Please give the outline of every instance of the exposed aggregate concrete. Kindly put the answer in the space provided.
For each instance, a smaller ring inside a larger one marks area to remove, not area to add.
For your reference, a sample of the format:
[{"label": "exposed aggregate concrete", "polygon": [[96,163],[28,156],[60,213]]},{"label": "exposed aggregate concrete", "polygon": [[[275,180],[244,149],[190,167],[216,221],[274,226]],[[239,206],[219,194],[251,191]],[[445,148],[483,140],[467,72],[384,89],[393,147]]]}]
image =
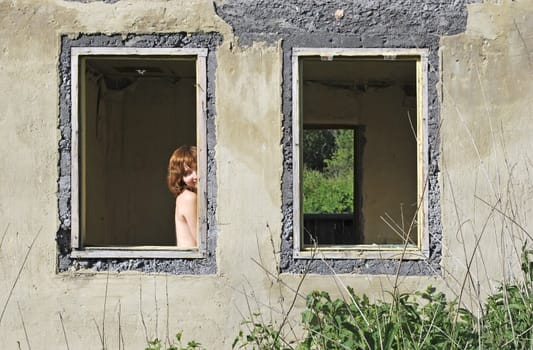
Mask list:
[{"label": "exposed aggregate concrete", "polygon": [[[438,1],[414,0],[402,0],[391,2],[364,0],[353,1],[343,0],[297,0],[288,2],[281,0],[261,0],[257,1],[231,0],[216,7],[217,14],[232,26],[241,45],[249,45],[256,41],[276,42],[281,40],[283,51],[283,134],[282,141],[284,155],[282,185],[282,201],[283,219],[280,267],[282,272],[299,273],[306,271],[319,274],[344,273],[418,275],[432,275],[441,273],[440,265],[442,250],[441,243],[442,231],[440,213],[440,194],[438,178],[439,146],[439,105],[437,89],[439,78],[439,40],[441,36],[458,34],[465,30],[467,17],[466,5],[477,1],[470,0]],[[429,207],[428,216],[430,251],[429,258],[421,261],[405,261],[400,264],[397,260],[366,260],[362,259],[321,261],[293,258],[292,177],[292,87],[291,55],[293,47],[358,48],[429,48],[428,87],[428,141],[429,145],[428,188]]]},{"label": "exposed aggregate concrete", "polygon": [[[283,55],[283,150],[282,204],[283,216],[281,260],[281,272],[299,273],[307,270],[318,274],[343,273],[392,274],[398,271],[403,275],[428,275],[440,273],[441,245],[440,197],[438,180],[439,142],[439,104],[437,90],[439,71],[438,49],[440,37],[464,32],[466,24],[466,4],[475,0],[434,1],[416,0],[401,0],[393,2],[333,0],[261,0],[257,1],[229,0],[214,5],[218,15],[233,27],[239,45],[251,45],[254,41],[275,42],[282,41]],[[215,251],[216,241],[215,219],[216,199],[216,172],[214,158],[215,135],[214,130],[214,77],[216,66],[214,51],[223,38],[213,33],[199,33],[190,35],[178,34],[131,35],[124,39],[119,35],[83,35],[73,40],[63,37],[60,64],[61,88],[59,127],[61,131],[59,170],[59,209],[61,225],[57,235],[59,250],[58,270],[64,271],[70,268],[90,268],[98,270],[139,270],[149,272],[166,272],[179,274],[216,273]],[[71,46],[196,47],[210,48],[208,61],[208,258],[191,260],[177,259],[78,259],[74,261],[69,258],[70,220],[70,60],[69,50]],[[398,261],[368,260],[357,259],[351,260],[312,261],[292,258],[292,204],[291,93],[291,52],[294,47],[398,48],[416,47],[429,49],[428,85],[429,107],[428,131],[429,153],[428,175],[430,256],[426,261],[404,261],[398,269]]]},{"label": "exposed aggregate concrete", "polygon": [[[215,147],[216,143],[215,126],[215,74],[217,65],[215,51],[222,42],[222,36],[217,33],[176,33],[172,34],[132,35],[125,36],[119,35],[103,35],[99,34],[81,35],[75,40],[63,35],[62,40],[59,66],[60,82],[59,128],[61,135],[59,143],[59,161],[58,200],[60,227],[57,233],[58,253],[58,271],[85,269],[118,271],[135,270],[146,272],[165,272],[175,274],[216,274],[216,257],[215,253],[217,237],[215,222],[216,198],[217,187],[216,178]],[[70,96],[71,92],[70,59],[70,47],[133,47],[156,48],[208,48],[207,67],[207,137],[208,151],[207,216],[208,220],[207,239],[207,258],[198,259],[73,259],[69,256],[70,250],[71,207],[70,158],[71,132]]]}]

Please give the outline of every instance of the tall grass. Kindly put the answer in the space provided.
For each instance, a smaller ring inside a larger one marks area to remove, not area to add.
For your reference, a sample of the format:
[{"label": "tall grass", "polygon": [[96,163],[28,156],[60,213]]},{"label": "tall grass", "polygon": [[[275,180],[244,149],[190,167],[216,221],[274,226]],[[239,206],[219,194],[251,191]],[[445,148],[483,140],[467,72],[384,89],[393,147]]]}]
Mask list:
[{"label": "tall grass", "polygon": [[365,295],[357,295],[353,289],[348,286],[349,298],[333,299],[326,291],[314,291],[307,295],[299,326],[304,330],[296,338],[291,328],[290,332],[273,322],[264,322],[259,313],[253,313],[243,320],[241,329],[233,343],[233,349],[273,349],[277,350],[348,349],[436,349],[483,349],[520,350],[533,349],[533,264],[531,259],[533,251],[523,246],[521,257],[521,278],[514,281],[501,283],[496,290],[484,300],[478,300],[481,309],[473,310],[460,306],[459,299],[450,300],[441,292],[430,286],[425,289],[411,294],[400,293],[398,289],[392,289],[388,301],[372,301]]},{"label": "tall grass", "polygon": [[[484,195],[476,186],[470,199],[475,202],[468,212],[461,212],[457,191],[449,177],[441,179],[446,184],[451,207],[457,221],[456,246],[463,251],[446,251],[448,262],[441,266],[444,275],[440,276],[447,287],[447,295],[430,286],[410,294],[399,292],[399,268],[385,300],[372,301],[365,295],[359,295],[350,287],[342,284],[341,278],[333,277],[341,293],[348,291],[346,298],[333,298],[326,291],[314,291],[305,297],[305,307],[296,326],[303,330],[296,337],[293,330],[283,328],[274,318],[265,323],[256,311],[244,319],[240,330],[233,343],[233,349],[274,349],[278,350],[347,349],[466,349],[533,350],[533,265],[532,234],[524,223],[527,219],[530,198],[523,196],[528,183],[529,169],[527,163],[519,183],[515,181],[519,166],[510,160],[502,130],[495,126],[491,129],[492,155],[499,160],[495,171],[481,155],[473,135],[460,111],[456,110],[460,120],[458,128],[464,128],[475,152],[482,180],[487,182]],[[413,225],[402,233],[406,243]],[[497,251],[485,249],[484,244],[489,241]],[[405,227],[390,223],[389,227]],[[493,271],[495,266],[502,270]],[[287,319],[287,314],[279,316]]]}]

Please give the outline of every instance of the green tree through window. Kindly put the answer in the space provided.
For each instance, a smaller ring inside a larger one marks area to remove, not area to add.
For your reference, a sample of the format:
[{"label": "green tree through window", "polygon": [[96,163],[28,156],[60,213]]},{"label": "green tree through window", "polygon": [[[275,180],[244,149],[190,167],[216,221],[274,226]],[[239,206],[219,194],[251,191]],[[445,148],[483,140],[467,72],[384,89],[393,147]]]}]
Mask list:
[{"label": "green tree through window", "polygon": [[354,129],[305,129],[303,137],[304,148],[303,153],[303,201],[305,214],[327,214],[354,213]]}]

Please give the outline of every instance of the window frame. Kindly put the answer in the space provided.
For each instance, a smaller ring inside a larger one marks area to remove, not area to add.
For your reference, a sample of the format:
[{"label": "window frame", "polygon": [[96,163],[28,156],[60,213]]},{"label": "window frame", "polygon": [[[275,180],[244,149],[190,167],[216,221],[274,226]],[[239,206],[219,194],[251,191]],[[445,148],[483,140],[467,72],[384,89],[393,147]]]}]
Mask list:
[{"label": "window frame", "polygon": [[[427,215],[428,211],[428,186],[427,179],[429,150],[428,145],[428,58],[429,50],[423,48],[317,48],[296,47],[292,48],[292,132],[293,206],[292,210],[293,220],[293,259],[307,259],[315,257],[338,259],[386,259],[419,260],[429,258],[429,235]],[[381,57],[385,60],[394,60],[398,58],[412,58],[416,61],[417,123],[417,246],[404,244],[395,246],[370,244],[305,247],[303,237],[303,199],[302,180],[303,168],[302,151],[300,144],[304,127],[303,119],[301,115],[301,88],[300,79],[302,72],[299,59],[307,56],[318,57],[330,61],[337,57]]]},{"label": "window frame", "polygon": [[[71,179],[71,238],[70,243],[71,251],[70,256],[74,258],[184,258],[191,259],[207,257],[207,141],[206,108],[207,62],[208,48],[144,48],[122,47],[71,47]],[[82,173],[83,165],[80,165],[81,160],[80,137],[85,132],[79,128],[82,123],[82,115],[80,108],[83,102],[80,92],[80,74],[81,58],[87,56],[115,56],[120,57],[145,56],[168,56],[196,56],[196,120],[197,162],[198,172],[205,175],[199,177],[198,184],[197,218],[198,222],[198,247],[193,249],[167,246],[116,246],[86,247],[82,246],[81,211],[81,197]]]}]

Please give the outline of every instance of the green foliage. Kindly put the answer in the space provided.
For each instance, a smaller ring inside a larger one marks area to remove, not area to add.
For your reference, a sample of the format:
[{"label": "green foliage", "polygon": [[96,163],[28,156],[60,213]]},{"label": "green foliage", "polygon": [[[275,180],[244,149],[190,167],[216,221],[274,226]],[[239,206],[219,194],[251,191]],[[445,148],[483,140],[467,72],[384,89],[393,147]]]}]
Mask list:
[{"label": "green foliage", "polygon": [[188,342],[185,346],[182,343],[182,332],[178,332],[175,337],[176,343],[169,344],[166,349],[161,340],[157,339],[157,338],[153,340],[148,342],[148,347],[144,350],[205,350],[205,348],[201,346],[201,344],[193,340]]},{"label": "green foliage", "polygon": [[[304,155],[303,187],[304,201],[304,213],[321,213],[325,214],[334,213],[353,213],[354,175],[354,135],[353,130],[348,129],[344,130],[317,130],[309,134],[314,135],[317,131],[325,132],[329,135],[334,135],[335,147],[330,158],[323,154],[321,159],[324,165],[323,169],[319,169],[314,163],[308,164]],[[318,146],[314,146],[313,150],[313,154],[317,153]],[[306,148],[304,144],[304,153]]]},{"label": "green foliage", "polygon": [[[474,318],[469,312],[456,306],[456,304],[447,302],[442,293],[437,293],[430,287],[425,291],[412,295],[406,294],[394,295],[391,303],[379,301],[372,304],[366,296],[360,297],[355,294],[353,289],[349,288],[350,300],[346,301],[340,299],[332,300],[327,292],[312,292],[307,298],[307,308],[302,315],[302,321],[307,332],[305,339],[299,346],[298,350],[315,349],[454,349],[465,349],[476,342],[477,336],[473,330]],[[417,299],[425,299],[425,304],[421,305]]]},{"label": "green foliage", "polygon": [[242,329],[239,332],[232,345],[232,349],[239,349],[243,348],[257,350],[267,349],[278,350],[289,350],[293,348],[286,346],[282,340],[284,338],[280,336],[280,330],[275,328],[272,324],[264,324],[263,322],[259,322],[255,320],[260,314],[254,313],[252,317],[241,322],[241,326],[245,326],[248,331],[245,335]]},{"label": "green foliage", "polygon": [[326,170],[326,174],[330,176],[351,176],[353,180],[354,158],[354,132],[350,129],[341,129],[336,131],[335,143],[336,147],[331,159],[325,158]]},{"label": "green foliage", "polygon": [[324,159],[328,159],[332,156],[335,149],[335,134],[334,130],[324,129],[305,129],[303,133],[303,161],[307,168],[315,170],[322,171],[324,167]]},{"label": "green foliage", "polygon": [[530,293],[526,293],[522,286],[512,285],[499,288],[499,292],[493,295],[488,299],[486,311],[482,320],[484,332],[482,334],[482,341],[486,348],[494,347],[502,350],[521,349],[533,349],[533,299]]},{"label": "green foliage", "polygon": [[303,184],[304,202],[304,213],[322,213],[326,214],[335,213],[353,213],[353,177],[347,176],[333,178],[327,177],[322,173],[315,170],[304,171]]},{"label": "green foliage", "polygon": [[503,285],[499,288],[498,292],[489,297],[486,304],[484,316],[482,317],[483,331],[481,335],[483,345],[487,348],[497,348],[502,350],[521,349],[533,349],[533,294],[531,262],[529,256],[533,251],[523,249],[522,260],[522,270],[524,274],[524,282],[516,284]]},{"label": "green foliage", "polygon": [[[453,301],[448,301],[443,293],[439,293],[432,287],[410,294],[391,293],[390,301],[381,301],[371,302],[367,296],[358,296],[353,289],[348,287],[348,299],[332,299],[328,293],[323,291],[314,291],[306,297],[306,307],[301,316],[301,323],[305,334],[299,339],[287,340],[284,336],[282,327],[258,321],[260,314],[255,313],[241,323],[241,330],[232,345],[232,349],[313,350],[323,349],[334,350],[378,349],[383,350],[459,350],[468,349],[529,350],[533,349],[533,297],[531,251],[524,250],[522,258],[523,282],[503,284],[497,292],[489,297],[479,318]],[[200,344],[190,341],[186,347],[181,347],[181,332],[176,337],[179,345],[173,345],[166,350],[184,350],[201,349]],[[161,343],[156,338],[146,350],[162,350]]]}]

